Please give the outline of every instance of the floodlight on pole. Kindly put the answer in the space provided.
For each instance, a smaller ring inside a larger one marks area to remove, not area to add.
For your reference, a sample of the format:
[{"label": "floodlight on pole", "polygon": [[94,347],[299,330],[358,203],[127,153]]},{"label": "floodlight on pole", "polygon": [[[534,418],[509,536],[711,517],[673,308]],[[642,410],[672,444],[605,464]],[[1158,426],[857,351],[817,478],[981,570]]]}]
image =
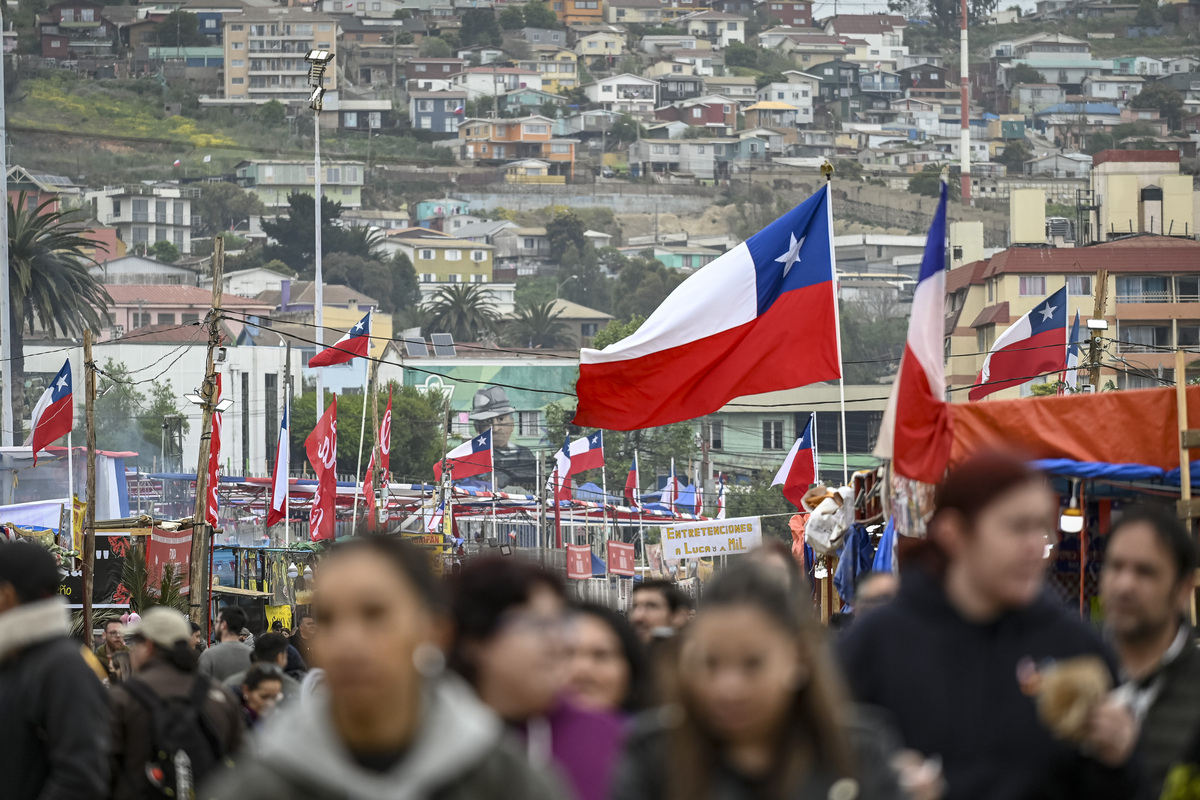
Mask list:
[{"label": "floodlight on pole", "polygon": [[[320,119],[325,91],[323,86],[325,70],[334,58],[334,53],[328,50],[313,49],[306,54],[305,59],[309,64],[309,84],[312,89],[309,100],[309,106],[314,112],[314,320],[318,341],[324,343],[323,315],[322,232],[322,218],[321,207],[323,198],[320,147]],[[318,417],[325,410],[322,372],[318,368],[316,372],[317,411]]]}]

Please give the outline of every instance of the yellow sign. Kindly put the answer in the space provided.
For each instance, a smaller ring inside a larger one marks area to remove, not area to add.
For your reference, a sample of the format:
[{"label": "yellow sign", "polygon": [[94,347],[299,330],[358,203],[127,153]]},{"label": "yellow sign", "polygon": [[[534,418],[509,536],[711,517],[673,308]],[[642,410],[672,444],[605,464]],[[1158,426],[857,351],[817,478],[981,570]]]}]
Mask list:
[{"label": "yellow sign", "polygon": [[758,516],[733,519],[674,524],[662,527],[661,532],[665,556],[670,559],[682,558],[686,559],[717,555],[727,555],[743,553],[760,546],[762,542],[761,520]]},{"label": "yellow sign", "polygon": [[292,610],[290,605],[268,605],[264,607],[269,630],[276,621],[280,622],[284,629],[290,630],[292,625]]},{"label": "yellow sign", "polygon": [[83,549],[83,535],[86,516],[87,503],[75,497],[72,500],[71,538],[72,548],[75,552],[82,553]]},{"label": "yellow sign", "polygon": [[422,534],[404,534],[404,538],[415,545],[424,546],[441,547],[445,545],[445,541],[442,534],[435,534],[426,533]]}]

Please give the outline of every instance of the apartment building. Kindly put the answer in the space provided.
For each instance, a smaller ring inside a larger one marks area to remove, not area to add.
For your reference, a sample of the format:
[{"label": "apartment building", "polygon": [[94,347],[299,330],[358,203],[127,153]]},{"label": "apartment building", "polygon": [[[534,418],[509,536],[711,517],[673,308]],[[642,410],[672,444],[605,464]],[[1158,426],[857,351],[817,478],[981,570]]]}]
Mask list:
[{"label": "apartment building", "polygon": [[542,75],[534,70],[493,66],[467,68],[451,76],[451,88],[455,91],[465,91],[469,100],[489,99],[520,88],[543,89]]},{"label": "apartment building", "polygon": [[409,119],[413,129],[449,134],[457,133],[460,123],[464,118],[467,95],[465,91],[451,92],[434,92],[414,91],[409,93]]},{"label": "apartment building", "polygon": [[[284,208],[288,206],[288,196],[293,193],[313,195],[315,191],[315,168],[311,162],[298,160],[248,160],[240,163],[234,168],[238,185],[255,194],[269,208]],[[350,209],[362,208],[361,192],[364,180],[364,165],[359,161],[324,160],[322,164],[322,195]]]},{"label": "apartment building", "polygon": [[147,247],[161,241],[172,243],[183,255],[192,253],[191,232],[192,219],[191,210],[192,198],[199,196],[199,189],[163,183],[151,185],[139,184],[108,187],[84,194],[84,200],[91,205],[93,214],[99,222],[116,229],[121,240],[130,248]]},{"label": "apartment building", "polygon": [[569,26],[603,21],[604,5],[603,0],[552,0],[551,6],[561,23]]},{"label": "apartment building", "polygon": [[463,121],[458,131],[461,144],[460,157],[467,160],[495,163],[502,163],[516,159],[538,159],[549,163],[548,174],[571,177],[574,167],[576,139],[553,137],[554,120],[538,115],[517,119],[474,119]]},{"label": "apartment building", "polygon": [[492,245],[461,239],[426,228],[411,228],[388,233],[382,248],[389,253],[402,252],[410,259],[421,283],[491,283],[493,275],[493,253],[495,249]]},{"label": "apartment building", "polygon": [[517,68],[539,73],[541,77],[541,90],[555,94],[577,87],[579,83],[577,62],[579,57],[571,50],[550,45],[530,46],[531,54],[528,59],[518,60]]},{"label": "apartment building", "polygon": [[[309,66],[304,57],[312,49],[328,50],[336,55],[339,35],[338,24],[334,18],[294,8],[250,9],[240,16],[229,16],[224,19],[224,91],[226,100],[237,103],[260,104],[273,100],[282,102],[307,100],[311,92],[308,80]],[[322,84],[327,92],[337,92],[337,68],[327,69]],[[332,108],[331,98],[327,97],[327,104]]]},{"label": "apartment building", "polygon": [[645,119],[649,119],[658,105],[658,94],[659,84],[655,81],[627,73],[623,73],[594,82],[583,87],[590,102],[601,106],[604,110],[630,114]]},{"label": "apartment building", "polygon": [[41,46],[40,53],[42,57],[60,60],[68,60],[111,53],[117,32],[116,26],[103,16],[103,5],[86,0],[65,0],[47,7],[45,15],[37,16],[38,31]]}]

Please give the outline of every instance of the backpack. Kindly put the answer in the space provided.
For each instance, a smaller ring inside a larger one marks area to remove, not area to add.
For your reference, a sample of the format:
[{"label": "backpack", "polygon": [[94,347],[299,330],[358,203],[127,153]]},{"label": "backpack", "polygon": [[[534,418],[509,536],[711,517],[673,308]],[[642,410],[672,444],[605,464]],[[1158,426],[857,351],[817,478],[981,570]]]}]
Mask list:
[{"label": "backpack", "polygon": [[172,798],[176,800],[194,800],[197,786],[223,762],[227,748],[214,728],[205,710],[209,691],[214,685],[204,676],[196,675],[189,696],[162,698],[145,683],[135,678],[120,684],[148,710],[151,722],[151,756],[144,766],[145,783],[138,781],[146,798]]}]

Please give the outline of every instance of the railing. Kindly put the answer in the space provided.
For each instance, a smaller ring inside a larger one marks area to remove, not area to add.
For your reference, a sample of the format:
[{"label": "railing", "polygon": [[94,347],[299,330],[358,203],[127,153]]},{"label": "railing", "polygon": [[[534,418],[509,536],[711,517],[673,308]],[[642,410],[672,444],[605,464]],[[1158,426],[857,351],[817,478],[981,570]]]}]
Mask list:
[{"label": "railing", "polygon": [[1182,302],[1194,302],[1194,300],[1174,300],[1170,290],[1159,291],[1143,292],[1128,294],[1116,294],[1116,301],[1119,304],[1134,303],[1159,303]]},{"label": "railing", "polygon": [[1145,354],[1165,352],[1168,348],[1165,346],[1159,346],[1134,342],[1118,341],[1118,353],[1138,353]]}]

